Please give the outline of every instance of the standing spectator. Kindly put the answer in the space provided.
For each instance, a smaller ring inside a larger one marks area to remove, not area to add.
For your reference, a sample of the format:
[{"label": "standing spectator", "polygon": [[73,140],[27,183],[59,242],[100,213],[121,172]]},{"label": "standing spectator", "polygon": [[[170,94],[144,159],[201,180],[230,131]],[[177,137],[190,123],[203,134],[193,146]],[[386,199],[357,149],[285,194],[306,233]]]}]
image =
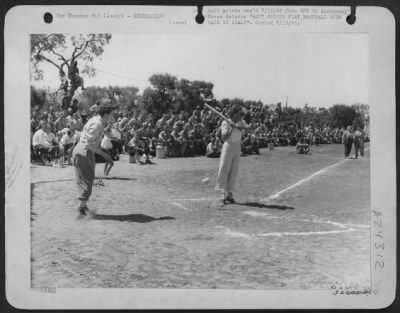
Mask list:
[{"label": "standing spectator", "polygon": [[358,158],[359,153],[362,160],[364,157],[364,133],[360,127],[357,127],[356,131],[354,133],[354,140],[355,154],[355,158]]},{"label": "standing spectator", "polygon": [[[109,126],[104,129],[104,136],[101,142],[100,146],[103,151],[109,155],[112,156],[113,152],[113,145],[111,139],[111,126],[110,128]],[[104,173],[105,176],[108,176],[109,173],[113,165],[113,164],[105,160]]]},{"label": "standing spectator", "polygon": [[[81,125],[85,125],[89,118],[89,116],[86,110],[83,110],[80,114],[80,122],[83,124]],[[82,131],[83,126],[81,129]]]},{"label": "standing spectator", "polygon": [[77,99],[73,99],[71,104],[69,108],[70,109],[71,109],[72,114],[76,113],[78,111],[78,107],[79,101]]},{"label": "standing spectator", "polygon": [[354,139],[354,135],[353,130],[351,126],[349,126],[348,125],[347,130],[344,131],[342,138],[342,144],[344,144],[344,154],[346,159],[349,158],[351,151]]},{"label": "standing spectator", "polygon": [[71,128],[72,129],[76,131],[81,131],[83,127],[83,124],[79,117],[79,114],[77,113],[73,113],[72,117],[70,122]]},{"label": "standing spectator", "polygon": [[60,143],[61,164],[63,164],[67,163],[68,165],[72,165],[71,159],[72,155],[72,150],[74,146],[73,135],[73,130],[67,129],[65,130],[61,138]]},{"label": "standing spectator", "polygon": [[115,123],[114,123],[111,129],[111,139],[113,146],[116,151],[118,151],[118,157],[116,156],[115,160],[119,159],[119,153],[120,155],[123,151],[123,149],[122,136],[119,127],[119,123],[117,122]]}]

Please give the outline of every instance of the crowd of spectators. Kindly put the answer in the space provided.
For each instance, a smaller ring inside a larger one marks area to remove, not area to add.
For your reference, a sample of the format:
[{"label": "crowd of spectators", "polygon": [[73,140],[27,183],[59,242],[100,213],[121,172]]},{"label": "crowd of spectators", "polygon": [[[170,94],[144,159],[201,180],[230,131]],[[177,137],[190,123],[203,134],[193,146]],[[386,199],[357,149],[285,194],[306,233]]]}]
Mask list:
[{"label": "crowd of spectators", "polygon": [[[142,164],[140,157],[145,154],[146,158],[145,163],[151,163],[149,156],[155,156],[157,146],[164,146],[167,157],[181,157],[198,156],[219,157],[222,149],[222,142],[219,130],[222,118],[203,107],[196,107],[192,112],[184,111],[167,113],[158,118],[151,114],[138,110],[127,113],[115,112],[115,122],[105,126],[107,134],[114,148],[110,150],[114,160],[118,160],[119,154],[124,153],[136,155],[137,163]],[[96,104],[88,110],[79,112],[77,107],[70,107],[66,110],[56,111],[52,108],[42,113],[32,113],[31,120],[31,150],[32,160],[36,160],[46,164],[58,165],[71,164],[71,151],[79,140],[79,136],[86,122],[96,111]],[[259,149],[267,147],[270,143],[276,146],[307,146],[334,143],[341,143],[344,129],[312,126],[302,127],[292,121],[270,121],[261,108],[249,108],[245,121],[250,125],[251,131],[243,136],[242,145],[242,155],[259,154]],[[228,104],[217,109],[226,116],[231,108]]]}]

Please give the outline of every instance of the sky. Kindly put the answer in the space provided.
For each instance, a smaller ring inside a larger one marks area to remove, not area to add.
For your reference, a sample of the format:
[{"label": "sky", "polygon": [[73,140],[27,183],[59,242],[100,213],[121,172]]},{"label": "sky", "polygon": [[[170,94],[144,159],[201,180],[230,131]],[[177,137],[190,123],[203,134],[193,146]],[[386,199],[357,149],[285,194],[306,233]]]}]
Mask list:
[{"label": "sky", "polygon": [[[94,63],[98,74],[93,78],[85,78],[85,86],[136,86],[142,91],[150,85],[148,78],[155,73],[167,73],[190,80],[204,80],[214,83],[214,94],[217,99],[238,97],[247,100],[260,100],[267,104],[281,102],[285,104],[287,96],[289,107],[303,107],[306,102],[309,106],[328,107],[338,103],[350,104],[358,102],[368,103],[368,37],[364,34],[334,33],[330,34],[310,33],[275,33],[257,32],[249,33],[236,31],[231,33],[197,34],[178,33],[172,34],[113,34],[109,45],[105,46],[103,56]],[[43,81],[32,83],[36,86],[59,88],[58,71],[54,66],[42,66],[45,72]]]}]

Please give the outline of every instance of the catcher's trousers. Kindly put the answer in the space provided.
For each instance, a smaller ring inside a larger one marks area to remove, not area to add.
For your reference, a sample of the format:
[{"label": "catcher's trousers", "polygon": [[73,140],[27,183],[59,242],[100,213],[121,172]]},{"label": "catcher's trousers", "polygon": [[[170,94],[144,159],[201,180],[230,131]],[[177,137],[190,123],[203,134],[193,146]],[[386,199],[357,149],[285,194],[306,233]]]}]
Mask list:
[{"label": "catcher's trousers", "polygon": [[78,143],[73,152],[73,163],[75,171],[75,178],[77,186],[78,192],[78,199],[82,201],[87,201],[91,195],[92,191],[93,184],[95,176],[95,154],[91,151],[86,148],[82,143]]}]

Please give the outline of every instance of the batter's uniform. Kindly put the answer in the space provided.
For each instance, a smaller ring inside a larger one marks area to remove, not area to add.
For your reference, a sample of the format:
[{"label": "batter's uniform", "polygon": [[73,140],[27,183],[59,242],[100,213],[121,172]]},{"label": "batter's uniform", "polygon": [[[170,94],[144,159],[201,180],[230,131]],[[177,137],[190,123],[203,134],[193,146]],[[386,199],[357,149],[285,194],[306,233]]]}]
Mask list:
[{"label": "batter's uniform", "polygon": [[[241,153],[241,145],[242,131],[237,128],[233,128],[231,134],[224,143],[222,148],[219,167],[217,183],[216,190],[222,190],[225,192],[234,192],[237,178],[238,174],[240,157]],[[222,135],[229,133],[231,127],[227,121],[223,121],[221,128]]]}]

